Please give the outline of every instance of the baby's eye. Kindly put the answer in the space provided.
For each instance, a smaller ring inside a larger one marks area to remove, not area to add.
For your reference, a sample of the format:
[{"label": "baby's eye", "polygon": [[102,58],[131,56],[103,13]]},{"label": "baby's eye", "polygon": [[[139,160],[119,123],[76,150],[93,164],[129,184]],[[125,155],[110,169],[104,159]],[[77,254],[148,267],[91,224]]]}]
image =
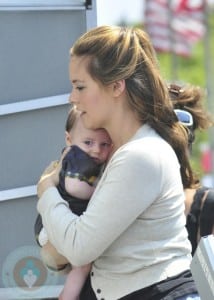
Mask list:
[{"label": "baby's eye", "polygon": [[84,143],[89,146],[92,146],[93,145],[93,141],[87,140],[85,140]]},{"label": "baby's eye", "polygon": [[106,148],[108,148],[112,145],[109,143],[105,142],[101,144],[101,147]]}]

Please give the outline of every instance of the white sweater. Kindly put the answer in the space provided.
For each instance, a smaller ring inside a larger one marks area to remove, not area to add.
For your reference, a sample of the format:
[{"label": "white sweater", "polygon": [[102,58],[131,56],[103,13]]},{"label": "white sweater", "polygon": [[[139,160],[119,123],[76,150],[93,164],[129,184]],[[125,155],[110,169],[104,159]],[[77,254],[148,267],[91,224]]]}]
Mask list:
[{"label": "white sweater", "polygon": [[67,204],[60,196],[56,188],[49,188],[42,196],[38,203],[38,210],[41,215],[50,240],[61,253],[68,258],[71,264],[78,266],[93,262],[91,279],[93,288],[98,299],[114,300],[140,289],[177,274],[189,268],[191,257],[191,248],[185,227],[184,202],[184,196],[177,157],[171,147],[152,129],[147,125],[143,125],[129,142],[117,150],[108,164],[84,214],[79,217],[72,213]]}]

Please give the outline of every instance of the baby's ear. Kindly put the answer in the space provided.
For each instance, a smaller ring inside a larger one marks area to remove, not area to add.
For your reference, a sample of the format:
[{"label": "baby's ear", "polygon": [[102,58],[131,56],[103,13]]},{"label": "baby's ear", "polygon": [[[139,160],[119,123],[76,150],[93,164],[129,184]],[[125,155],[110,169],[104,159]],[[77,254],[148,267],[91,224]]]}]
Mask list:
[{"label": "baby's ear", "polygon": [[65,140],[66,146],[71,146],[72,142],[71,133],[70,133],[67,131],[65,131]]}]

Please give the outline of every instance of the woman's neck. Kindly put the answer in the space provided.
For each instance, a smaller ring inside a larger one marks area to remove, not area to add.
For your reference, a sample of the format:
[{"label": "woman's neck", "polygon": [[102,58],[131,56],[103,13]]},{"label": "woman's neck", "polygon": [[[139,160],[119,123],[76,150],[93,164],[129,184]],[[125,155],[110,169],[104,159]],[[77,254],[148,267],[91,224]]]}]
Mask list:
[{"label": "woman's neck", "polygon": [[129,127],[131,126],[126,127],[125,125],[120,127],[121,128],[117,128],[117,130],[113,130],[111,135],[111,132],[110,134],[111,138],[112,136],[113,144],[113,150],[115,151],[121,147],[121,146],[125,144],[135,135],[137,131],[142,125],[138,123],[139,124],[135,124],[135,126]]},{"label": "woman's neck", "polygon": [[114,147],[113,145],[114,151],[115,151],[123,145],[127,143],[136,133],[138,129],[142,126],[142,123],[137,119],[135,114],[132,112],[126,113],[128,112],[119,114],[113,116],[110,123],[108,127],[106,128],[111,137]]}]

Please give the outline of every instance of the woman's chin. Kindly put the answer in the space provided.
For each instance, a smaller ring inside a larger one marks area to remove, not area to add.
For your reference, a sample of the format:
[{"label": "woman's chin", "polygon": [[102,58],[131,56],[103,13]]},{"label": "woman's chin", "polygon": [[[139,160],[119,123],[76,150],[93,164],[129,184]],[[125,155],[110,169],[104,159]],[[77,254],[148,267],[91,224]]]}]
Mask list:
[{"label": "woman's chin", "polygon": [[81,112],[80,115],[80,117],[85,124],[86,117],[86,113],[85,112]]},{"label": "woman's chin", "polygon": [[91,127],[91,123],[88,118],[86,113],[85,112],[81,112],[81,115],[80,116],[84,125],[87,129],[94,129]]},{"label": "woman's chin", "polygon": [[93,130],[97,130],[96,129],[101,127],[97,126],[95,126],[97,125],[93,123],[89,117],[88,119],[88,114],[85,112],[81,112],[81,115],[80,116],[84,125],[87,129]]}]

